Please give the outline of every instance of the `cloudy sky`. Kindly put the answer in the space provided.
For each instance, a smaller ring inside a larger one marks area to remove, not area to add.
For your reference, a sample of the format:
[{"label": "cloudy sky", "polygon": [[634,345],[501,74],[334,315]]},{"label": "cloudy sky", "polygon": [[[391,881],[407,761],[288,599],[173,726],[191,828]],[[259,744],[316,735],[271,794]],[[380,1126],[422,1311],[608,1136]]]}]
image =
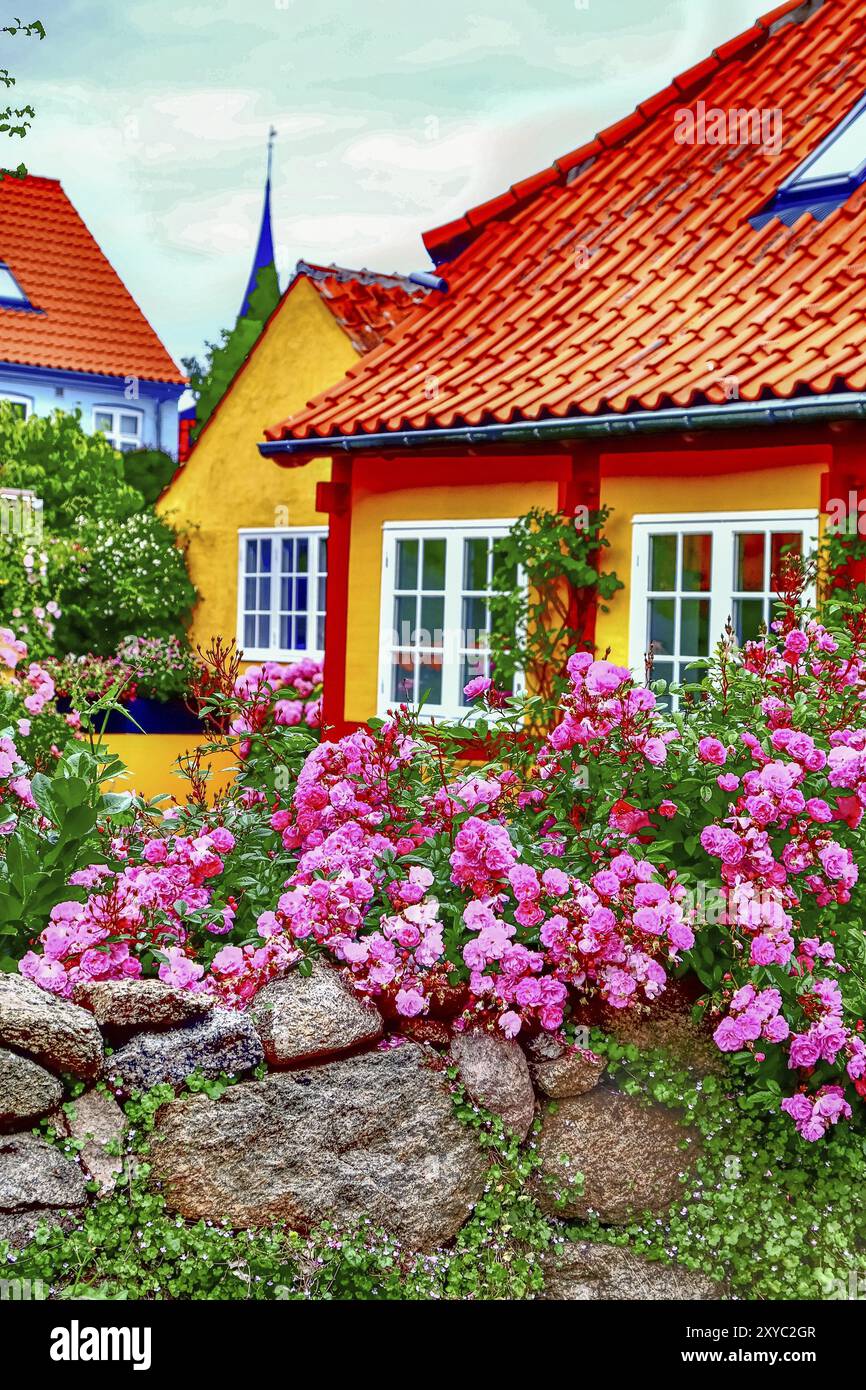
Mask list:
[{"label": "cloudy sky", "polygon": [[298,258],[405,272],[429,266],[419,235],[550,163],[612,122],[771,6],[767,0],[509,0],[281,0],[35,0],[29,8],[46,24],[45,42],[0,36],[0,62],[19,78],[15,95],[37,107],[37,120],[24,145],[1,151],[10,164],[23,153],[32,172],[57,177],[176,358],[195,352],[236,314],[246,281],[260,216],[268,124],[279,130],[274,166],[274,232],[283,279]]}]

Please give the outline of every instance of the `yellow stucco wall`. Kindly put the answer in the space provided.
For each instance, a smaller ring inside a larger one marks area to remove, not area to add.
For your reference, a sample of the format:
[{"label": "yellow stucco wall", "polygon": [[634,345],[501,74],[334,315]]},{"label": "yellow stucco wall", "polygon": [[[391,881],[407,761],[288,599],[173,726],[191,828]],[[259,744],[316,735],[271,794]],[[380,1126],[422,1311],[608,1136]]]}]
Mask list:
[{"label": "yellow stucco wall", "polygon": [[596,630],[597,649],[601,652],[610,647],[612,659],[628,665],[629,651],[630,580],[632,559],[632,518],[637,515],[758,511],[819,508],[822,464],[771,467],[748,471],[707,474],[681,472],[673,476],[659,476],[648,462],[640,469],[615,457],[601,458],[601,501],[613,510],[605,531],[611,547],[603,553],[603,568],[615,571],[626,586],[609,602],[609,614],[599,613]]},{"label": "yellow stucco wall", "polygon": [[[197,746],[205,741],[192,734],[111,734],[105,740],[107,747],[125,764],[127,775],[113,780],[105,789],[136,791],[148,800],[162,794],[183,802],[187,799],[189,784],[175,764],[180,755],[191,755]],[[223,790],[231,780],[237,762],[231,752],[211,756],[206,762],[212,774],[208,784],[209,792]]]},{"label": "yellow stucco wall", "polygon": [[[353,497],[347,653],[345,718],[362,722],[376,713],[378,675],[383,529],[384,522],[492,519],[509,519],[524,515],[532,506],[556,507],[557,487],[556,479],[524,481],[480,481],[458,485],[430,485],[383,491],[364,484],[363,471],[359,469]],[[398,464],[406,476],[412,476],[413,468],[409,463]],[[477,470],[477,466],[468,461],[467,468]]]},{"label": "yellow stucco wall", "polygon": [[190,634],[192,644],[205,648],[217,633],[227,640],[237,635],[238,528],[325,525],[328,517],[315,511],[316,482],[330,477],[330,460],[322,460],[302,468],[285,469],[260,455],[257,448],[264,429],[303,407],[315,394],[338,381],[358,358],[349,341],[306,278],[299,278],[284,298],[249,359],[200,438],[187,464],[158,503],[158,509],[176,528],[190,531],[189,569],[199,597]]}]

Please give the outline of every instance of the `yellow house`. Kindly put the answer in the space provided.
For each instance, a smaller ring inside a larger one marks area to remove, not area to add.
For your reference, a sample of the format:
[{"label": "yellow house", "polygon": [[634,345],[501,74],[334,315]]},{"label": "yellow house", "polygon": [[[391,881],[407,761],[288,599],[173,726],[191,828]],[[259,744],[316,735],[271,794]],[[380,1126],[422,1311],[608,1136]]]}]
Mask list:
[{"label": "yellow house", "polygon": [[[304,410],[269,426],[259,450],[285,471],[318,468],[323,455],[332,458],[329,602],[324,723],[341,733],[403,701],[449,719],[467,713],[466,676],[490,675],[487,640],[494,541],[534,504],[577,518],[583,508],[611,508],[605,564],[625,582],[595,626],[594,643],[643,678],[645,653],[653,654],[655,678],[678,683],[705,665],[729,618],[741,643],[772,618],[783,553],[813,551],[825,516],[866,509],[866,178],[863,82],[839,86],[832,65],[840,51],[866,71],[861,3],[789,0],[580,148],[423,238],[437,269],[437,287],[377,352]],[[785,111],[785,142],[768,150],[761,122],[708,123],[707,113],[749,114]],[[806,91],[811,118],[794,119]]]},{"label": "yellow house", "polygon": [[300,263],[254,347],[201,432],[190,455],[159,500],[158,511],[189,536],[188,567],[199,596],[189,637],[204,650],[215,636],[236,640],[248,661],[323,655],[328,516],[317,508],[317,485],[330,477],[330,462],[324,458],[307,470],[280,470],[259,454],[257,446],[265,426],[281,415],[293,412],[346,373],[364,355],[373,351],[384,337],[425,295],[427,290],[404,277]]}]

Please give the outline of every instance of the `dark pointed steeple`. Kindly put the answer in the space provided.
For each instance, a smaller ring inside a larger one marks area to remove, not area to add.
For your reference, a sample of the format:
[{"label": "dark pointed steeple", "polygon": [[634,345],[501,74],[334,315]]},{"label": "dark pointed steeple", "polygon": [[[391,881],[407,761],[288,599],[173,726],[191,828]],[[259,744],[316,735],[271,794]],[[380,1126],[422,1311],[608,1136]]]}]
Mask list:
[{"label": "dark pointed steeple", "polygon": [[257,245],[250,274],[239,317],[243,317],[249,309],[251,296],[255,290],[260,272],[267,267],[275,265],[275,258],[271,222],[270,198],[273,143],[277,133],[272,125],[269,130],[267,152],[267,173],[262,218]]}]

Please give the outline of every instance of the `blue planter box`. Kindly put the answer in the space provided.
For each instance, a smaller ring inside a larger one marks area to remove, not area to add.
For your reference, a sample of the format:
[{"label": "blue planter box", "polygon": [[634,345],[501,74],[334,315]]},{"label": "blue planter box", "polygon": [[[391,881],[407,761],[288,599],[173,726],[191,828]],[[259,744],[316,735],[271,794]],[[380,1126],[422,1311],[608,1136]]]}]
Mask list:
[{"label": "blue planter box", "polygon": [[[136,698],[126,708],[135,724],[123,715],[113,710],[107,717],[104,732],[118,734],[135,734],[139,732],[137,725],[146,733],[202,733],[202,721],[190,712],[182,700],[159,701],[145,698]],[[68,697],[60,697],[56,703],[59,713],[68,713],[71,707]],[[97,725],[101,728],[101,721],[97,719]]]},{"label": "blue planter box", "polygon": [[137,725],[146,733],[202,733],[202,721],[189,711],[184,702],[178,699],[164,702],[145,698],[136,698],[126,708],[135,724],[118,712],[112,711],[107,718],[106,733],[138,733]]}]

